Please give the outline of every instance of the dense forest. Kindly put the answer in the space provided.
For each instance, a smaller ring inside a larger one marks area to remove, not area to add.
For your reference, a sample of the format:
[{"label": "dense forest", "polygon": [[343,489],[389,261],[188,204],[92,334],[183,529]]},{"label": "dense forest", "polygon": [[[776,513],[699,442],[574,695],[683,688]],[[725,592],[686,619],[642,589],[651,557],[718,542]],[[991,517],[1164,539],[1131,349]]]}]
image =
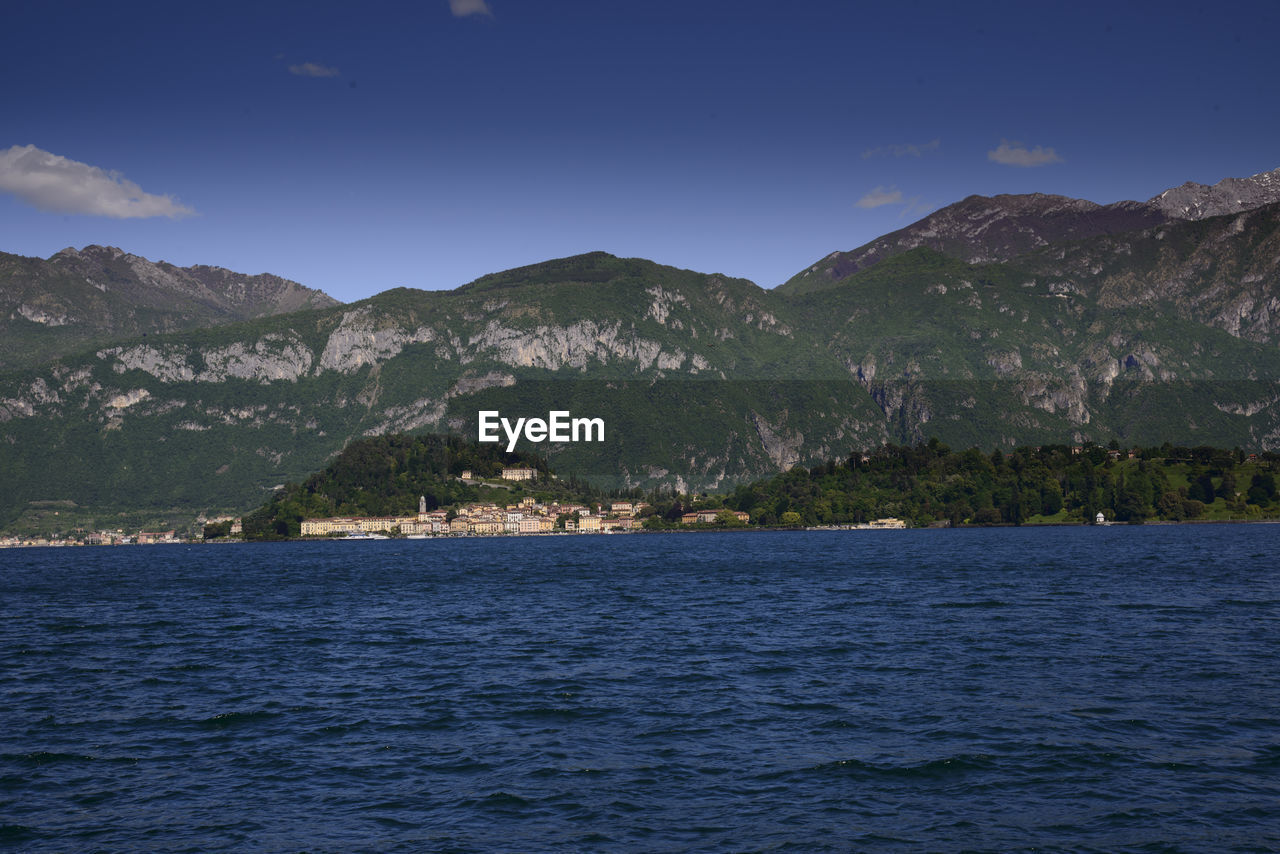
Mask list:
[{"label": "dense forest", "polygon": [[1091,522],[1100,511],[1108,521],[1137,523],[1148,520],[1245,519],[1280,516],[1276,480],[1280,454],[1247,455],[1239,450],[1164,446],[1129,450],[1096,445],[1019,448],[1009,453],[968,450],[956,452],[936,440],[913,446],[886,445],[873,452],[808,468],[798,467],[773,478],[738,487],[722,499],[725,506],[751,513],[753,525],[860,523],[883,517],[897,517],[919,526],[939,524],[966,525]]}]

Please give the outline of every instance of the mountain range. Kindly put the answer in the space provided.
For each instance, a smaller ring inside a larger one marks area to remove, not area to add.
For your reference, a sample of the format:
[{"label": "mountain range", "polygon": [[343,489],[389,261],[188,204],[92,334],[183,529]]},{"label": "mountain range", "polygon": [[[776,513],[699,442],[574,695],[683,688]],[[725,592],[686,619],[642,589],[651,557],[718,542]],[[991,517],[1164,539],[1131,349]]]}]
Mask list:
[{"label": "mountain range", "polygon": [[478,409],[533,417],[557,408],[607,421],[605,442],[543,446],[556,470],[611,486],[719,489],[796,465],[843,457],[887,441],[908,442],[935,436],[955,446],[1003,447],[1084,440],[1280,447],[1280,174],[1279,170],[1210,186],[1186,184],[1148,200],[1105,205],[1053,195],[970,197],[852,251],[833,252],[772,291],[743,280],[596,252],[497,273],[450,291],[391,290],[347,306],[275,276],[242,277],[216,268],[176,268],[99,247],[65,251],[46,261],[3,256],[0,277],[8,372],[0,376],[0,525],[52,500],[81,509],[118,507],[207,514],[256,506],[273,487],[318,469],[351,438],[395,431],[475,434]]}]

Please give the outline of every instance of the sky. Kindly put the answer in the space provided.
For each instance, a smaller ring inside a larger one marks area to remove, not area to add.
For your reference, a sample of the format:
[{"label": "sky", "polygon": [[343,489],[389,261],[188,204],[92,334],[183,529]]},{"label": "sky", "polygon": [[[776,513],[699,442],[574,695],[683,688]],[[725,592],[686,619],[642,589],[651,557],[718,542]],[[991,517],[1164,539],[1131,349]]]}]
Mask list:
[{"label": "sky", "polygon": [[0,251],[44,258],[67,246],[112,245],[154,260],[275,273],[351,302],[397,286],[446,290],[499,270],[595,250],[776,286],[832,251],[852,249],[971,194],[1046,192],[1105,202],[1146,198],[1189,180],[1208,183],[1280,168],[1280,6],[1272,2],[903,2],[874,4],[842,0],[418,0],[414,2],[47,2],[6,5],[0,45]]}]

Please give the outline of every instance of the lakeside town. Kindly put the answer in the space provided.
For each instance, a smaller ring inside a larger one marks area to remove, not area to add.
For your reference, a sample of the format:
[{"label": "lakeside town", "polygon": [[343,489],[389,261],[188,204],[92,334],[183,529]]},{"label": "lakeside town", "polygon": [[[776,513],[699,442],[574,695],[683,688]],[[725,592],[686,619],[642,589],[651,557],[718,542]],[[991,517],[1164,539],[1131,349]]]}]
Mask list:
[{"label": "lakeside town", "polygon": [[[302,519],[300,533],[303,538],[319,537],[363,539],[396,536],[414,538],[441,536],[476,536],[630,532],[640,528],[642,514],[651,507],[647,502],[622,500],[598,503],[559,501],[541,501],[526,495],[515,503],[471,502],[452,509],[427,509],[425,496],[420,496],[418,512],[412,515],[396,516],[339,516]],[[720,509],[682,514],[681,525],[720,524],[746,525],[750,520],[749,513]],[[505,466],[496,480],[512,483],[532,482],[537,479],[538,470],[523,466]],[[482,482],[469,470],[463,470],[459,478],[462,483],[475,484]],[[234,524],[228,533],[239,534]]]},{"label": "lakeside town", "polygon": [[[514,503],[474,502],[451,509],[427,509],[425,496],[420,496],[416,514],[397,516],[363,516],[351,515],[304,519],[301,523],[301,537],[308,539],[382,539],[394,537],[421,539],[432,537],[626,533],[641,530],[645,511],[652,509],[648,502],[623,500],[594,503],[568,502],[541,502],[528,495]],[[0,538],[0,548],[35,546],[138,545],[197,543],[208,541],[208,536],[183,537],[174,530],[141,531],[131,534],[118,530],[86,532],[74,538],[8,537]],[[721,507],[684,512],[674,527],[693,529],[709,527],[744,527],[750,523],[750,513]],[[207,520],[206,526],[225,526],[225,540],[243,536],[242,518],[224,516]],[[517,483],[535,480],[539,472],[529,467],[504,467],[498,480]],[[863,524],[822,527],[845,529],[900,529],[908,526],[902,519],[886,518]],[[472,472],[466,469],[458,479],[465,483],[478,483]]]}]

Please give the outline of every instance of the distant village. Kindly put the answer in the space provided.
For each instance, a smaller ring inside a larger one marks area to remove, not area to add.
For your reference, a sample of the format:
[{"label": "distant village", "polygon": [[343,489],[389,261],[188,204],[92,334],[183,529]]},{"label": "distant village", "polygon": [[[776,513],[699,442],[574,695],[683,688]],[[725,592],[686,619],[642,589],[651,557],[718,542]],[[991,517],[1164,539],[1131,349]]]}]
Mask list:
[{"label": "distant village", "polygon": [[[351,516],[306,519],[301,522],[301,536],[319,538],[376,539],[394,536],[417,538],[440,536],[478,536],[630,532],[640,528],[640,516],[649,506],[646,502],[616,501],[606,504],[542,503],[529,496],[514,504],[472,503],[453,510],[427,510],[425,497],[420,497],[416,515],[379,517]],[[27,537],[0,537],[0,548],[22,546],[136,545],[194,542],[201,540],[181,537],[174,531],[141,531],[131,535],[119,530],[88,533],[76,538],[55,540]],[[730,520],[743,526],[751,520],[747,512],[716,508],[683,513],[679,524],[687,526],[722,524]],[[504,467],[500,480],[515,482],[535,480],[538,471],[525,467]],[[243,534],[240,518],[222,517],[208,520],[209,524],[229,522],[228,533],[233,539]],[[472,471],[461,472],[463,482],[475,482]]]},{"label": "distant village", "polygon": [[[455,510],[427,510],[425,498],[420,498],[418,513],[410,516],[388,517],[359,517],[349,516],[307,519],[300,524],[303,537],[369,537],[396,535],[414,538],[448,535],[524,535],[566,533],[610,533],[636,530],[639,526],[639,515],[650,506],[644,502],[616,501],[603,506],[574,503],[542,503],[531,497],[525,497],[515,504],[477,503],[465,505]],[[731,514],[736,523],[747,524],[750,518],[747,512],[720,509],[684,513],[680,522],[687,525],[712,524],[724,520],[721,514]],[[509,467],[502,470],[501,479],[515,482],[533,480],[537,473],[533,468]],[[462,481],[473,481],[472,472],[462,471]]]}]

